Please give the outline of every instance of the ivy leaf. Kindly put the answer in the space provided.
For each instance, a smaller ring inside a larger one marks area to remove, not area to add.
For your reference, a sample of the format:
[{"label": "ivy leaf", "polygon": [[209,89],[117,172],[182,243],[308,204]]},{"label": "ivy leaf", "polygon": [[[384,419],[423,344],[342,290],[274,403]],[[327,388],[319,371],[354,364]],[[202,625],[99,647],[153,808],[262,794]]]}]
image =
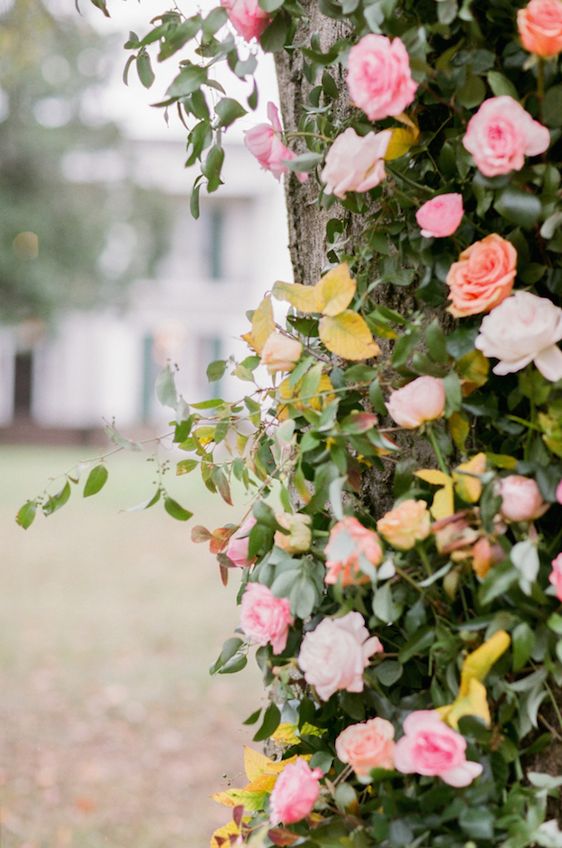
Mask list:
[{"label": "ivy leaf", "polygon": [[349,360],[361,360],[377,356],[380,352],[380,348],[374,340],[370,330],[364,319],[359,315],[351,310],[347,310],[333,317],[325,316],[320,320],[319,327],[320,337],[326,348],[336,355]]}]

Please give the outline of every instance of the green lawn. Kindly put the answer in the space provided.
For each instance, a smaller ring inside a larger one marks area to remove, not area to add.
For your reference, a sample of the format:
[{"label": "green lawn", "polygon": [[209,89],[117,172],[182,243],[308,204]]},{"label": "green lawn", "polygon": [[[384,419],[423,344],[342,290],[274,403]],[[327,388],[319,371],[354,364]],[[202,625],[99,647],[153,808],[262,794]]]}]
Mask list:
[{"label": "green lawn", "polygon": [[48,519],[39,518],[26,533],[13,522],[19,503],[41,491],[49,477],[69,468],[90,453],[76,450],[0,447],[0,537],[2,541],[0,610],[2,687],[0,694],[1,848],[204,848],[211,829],[229,818],[229,812],[210,801],[209,794],[241,779],[242,746],[250,737],[240,724],[262,699],[258,673],[253,666],[237,676],[209,677],[207,669],[239,620],[233,596],[238,583],[236,573],[227,591],[220,584],[216,563],[204,545],[192,545],[189,531],[195,521],[212,527],[238,518],[241,510],[218,503],[193,476],[171,480],[174,495],[196,514],[189,524],[172,520],[159,505],[146,512],[119,512],[151,495],[155,468],[140,455],[123,454],[110,458],[110,481],[98,496],[84,500],[76,491],[68,505]]}]

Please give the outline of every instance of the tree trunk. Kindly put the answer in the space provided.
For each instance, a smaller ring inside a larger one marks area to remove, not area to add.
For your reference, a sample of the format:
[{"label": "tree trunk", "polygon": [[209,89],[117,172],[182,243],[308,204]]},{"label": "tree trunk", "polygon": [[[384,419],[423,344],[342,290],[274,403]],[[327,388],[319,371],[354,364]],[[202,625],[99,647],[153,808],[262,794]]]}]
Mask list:
[{"label": "tree trunk", "polygon": [[[315,284],[327,266],[326,247],[326,223],[335,217],[348,218],[348,234],[353,244],[354,233],[359,233],[376,210],[372,210],[369,216],[350,215],[339,203],[327,210],[320,207],[317,201],[317,185],[314,179],[302,184],[292,174],[286,179],[285,188],[289,235],[289,246],[295,282]],[[304,57],[301,50],[276,52],[275,57],[283,122],[286,130],[297,130],[311,87],[304,74]],[[309,43],[313,33],[318,35],[322,51],[326,52],[336,40],[346,34],[346,25],[321,14],[317,0],[300,0],[307,13],[301,19],[295,38],[296,44]],[[391,488],[393,469],[389,464],[388,470],[368,473],[363,482],[363,496],[375,519],[389,509],[393,501]],[[373,293],[373,302],[381,302],[405,314],[411,313],[415,307],[415,301],[408,287],[382,286]],[[557,775],[562,774],[562,739],[553,739],[551,744],[528,765],[529,769]],[[415,461],[418,467],[435,466],[435,457],[426,439],[404,434],[399,439],[406,455]],[[350,108],[342,65],[333,70],[341,95],[334,107],[337,116],[343,119]],[[427,307],[427,323],[437,317],[445,328],[453,323],[444,309],[438,310]],[[550,802],[549,813],[562,821],[562,798]],[[545,705],[544,714],[550,725],[557,724],[552,706]],[[383,357],[388,351],[388,344],[380,341]],[[562,696],[557,701],[562,709]]]}]

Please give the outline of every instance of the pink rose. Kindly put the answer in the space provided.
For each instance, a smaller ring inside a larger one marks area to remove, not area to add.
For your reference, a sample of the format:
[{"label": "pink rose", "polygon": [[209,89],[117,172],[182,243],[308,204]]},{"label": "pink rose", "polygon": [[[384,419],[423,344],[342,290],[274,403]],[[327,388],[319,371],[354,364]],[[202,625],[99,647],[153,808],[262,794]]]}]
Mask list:
[{"label": "pink rose", "polygon": [[249,534],[256,521],[253,516],[249,516],[241,526],[230,538],[225,552],[227,557],[235,566],[244,567],[251,565],[253,561],[248,560]]},{"label": "pink rose", "polygon": [[450,785],[458,788],[467,786],[482,773],[483,768],[481,764],[465,760],[466,741],[460,734],[447,726],[441,719],[438,712],[433,710],[421,710],[412,713],[405,719],[403,727],[405,735],[395,744],[395,767],[402,773],[414,773],[430,776],[437,776]]},{"label": "pink rose", "polygon": [[483,319],[475,345],[488,358],[493,357],[500,360],[493,369],[494,374],[503,375],[519,371],[532,361],[546,379],[554,382],[562,378],[562,353],[556,344],[562,337],[562,310],[548,299],[539,297],[527,291],[517,291],[508,298]]},{"label": "pink rose", "polygon": [[369,582],[370,579],[362,568],[362,561],[366,561],[364,565],[376,567],[382,562],[383,552],[379,537],[375,532],[364,527],[355,517],[346,516],[332,528],[325,552],[327,573],[325,579],[326,584],[334,584],[340,581],[342,586],[356,585],[360,583]]},{"label": "pink rose", "polygon": [[543,58],[548,58],[558,55],[562,50],[562,2],[558,0],[532,0],[527,6],[517,12],[517,22],[519,34],[523,47],[530,52]]},{"label": "pink rose", "polygon": [[270,374],[278,372],[289,372],[294,368],[301,355],[303,348],[301,342],[278,332],[274,332],[267,339],[262,349],[261,356],[261,363],[266,366]]},{"label": "pink rose", "polygon": [[337,691],[363,692],[363,673],[372,655],[384,650],[378,637],[370,637],[362,615],[356,612],[350,612],[338,619],[324,618],[314,631],[305,634],[298,659],[299,666],[303,670],[306,681],[315,688],[320,698],[326,701]]},{"label": "pink rose", "polygon": [[425,422],[434,420],[442,416],[445,408],[445,390],[443,380],[429,376],[423,376],[415,379],[400,389],[393,391],[387,403],[388,412],[394,421],[401,427],[408,429],[413,429],[419,427]]},{"label": "pink rose", "polygon": [[[270,171],[278,179],[289,171],[286,163],[296,158],[296,154],[284,145],[282,138],[282,128],[277,107],[270,101],[267,108],[270,123],[259,124],[246,132],[244,142],[247,148],[255,157],[263,168]],[[304,182],[308,179],[308,175],[303,173],[296,174],[298,180]]]},{"label": "pink rose", "polygon": [[552,570],[549,576],[549,582],[554,586],[557,598],[562,602],[562,552],[557,555],[557,556],[552,562]]},{"label": "pink rose", "polygon": [[463,141],[464,146],[472,155],[477,168],[487,177],[510,173],[523,167],[525,156],[535,156],[544,152],[550,144],[550,135],[548,129],[532,118],[519,103],[510,96],[503,95],[485,100],[477,112],[470,120]]},{"label": "pink rose", "polygon": [[502,500],[500,511],[503,518],[514,522],[531,521],[541,516],[548,508],[543,499],[537,484],[533,479],[518,475],[509,475],[501,480],[499,484],[499,490]]},{"label": "pink rose", "polygon": [[288,824],[300,821],[309,815],[313,809],[320,793],[319,781],[323,775],[320,769],[311,769],[305,759],[298,758],[293,763],[289,763],[280,774],[276,781],[270,797],[270,821],[273,826],[279,823]]},{"label": "pink rose", "polygon": [[497,234],[492,234],[473,244],[461,253],[458,261],[452,264],[447,275],[447,284],[450,290],[451,305],[447,310],[456,317],[465,317],[489,311],[510,295],[516,274],[517,252],[511,243]]},{"label": "pink rose", "polygon": [[325,192],[344,199],[348,191],[365,192],[380,184],[385,178],[384,156],[392,134],[388,130],[377,133],[371,132],[361,138],[352,128],[348,128],[335,139],[326,156],[325,166],[321,174],[321,179],[326,185]]},{"label": "pink rose", "polygon": [[348,764],[352,767],[358,777],[368,778],[371,770],[377,768],[392,769],[394,765],[394,727],[389,721],[377,717],[366,722],[349,726],[337,737],[335,744],[337,755],[341,762]]},{"label": "pink rose", "polygon": [[221,0],[221,4],[225,9],[230,21],[238,33],[248,42],[255,38],[259,38],[269,24],[271,20],[270,16],[259,7],[258,0]]},{"label": "pink rose", "polygon": [[351,49],[349,54],[347,84],[352,101],[358,108],[362,109],[371,121],[398,115],[414,100],[417,84],[412,80],[408,53],[400,38],[396,38],[392,41],[383,35],[370,34],[365,36]]},{"label": "pink rose", "polygon": [[241,627],[252,643],[261,646],[271,644],[275,654],[280,654],[286,646],[289,628],[293,622],[289,600],[275,596],[267,586],[256,583],[249,583],[246,587],[241,604]]},{"label": "pink rose", "polygon": [[416,214],[416,220],[421,229],[421,235],[427,238],[433,237],[438,238],[448,237],[458,229],[464,215],[463,200],[462,195],[457,193],[447,193],[433,198],[422,205]]}]

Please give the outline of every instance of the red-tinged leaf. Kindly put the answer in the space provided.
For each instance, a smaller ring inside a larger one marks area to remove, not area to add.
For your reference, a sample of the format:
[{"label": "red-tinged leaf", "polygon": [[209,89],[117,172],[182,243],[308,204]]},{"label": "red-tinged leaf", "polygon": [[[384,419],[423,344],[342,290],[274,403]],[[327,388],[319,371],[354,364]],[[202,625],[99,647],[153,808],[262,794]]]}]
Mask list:
[{"label": "red-tinged leaf", "polygon": [[223,551],[236,528],[233,524],[228,526],[222,527],[216,529],[211,533],[210,548],[211,553],[217,554]]},{"label": "red-tinged leaf", "polygon": [[191,538],[192,542],[197,543],[201,543],[206,542],[212,539],[212,535],[210,531],[202,525],[197,525],[192,529],[191,534]]},{"label": "red-tinged leaf", "polygon": [[277,827],[268,831],[268,838],[277,846],[292,846],[300,837],[287,829],[281,827]]},{"label": "red-tinged leaf", "polygon": [[228,567],[224,566],[223,564],[219,564],[219,569],[222,585],[227,588],[228,583],[229,571]]},{"label": "red-tinged leaf", "polygon": [[233,820],[240,829],[244,812],[244,805],[237,805],[233,810]]}]

